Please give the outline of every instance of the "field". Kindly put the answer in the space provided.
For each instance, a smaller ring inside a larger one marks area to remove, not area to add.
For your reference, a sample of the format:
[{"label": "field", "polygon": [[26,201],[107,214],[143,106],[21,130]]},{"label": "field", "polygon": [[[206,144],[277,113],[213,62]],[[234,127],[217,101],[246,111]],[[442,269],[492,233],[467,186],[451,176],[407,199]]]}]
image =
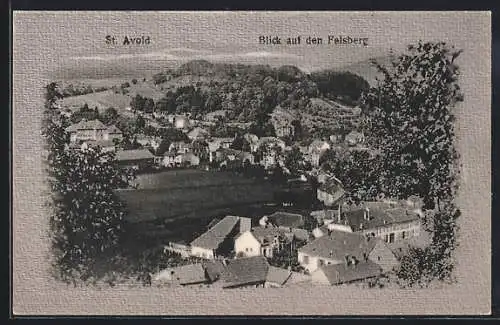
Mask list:
[{"label": "field", "polygon": [[[155,102],[164,96],[163,92],[158,89],[149,81],[143,82],[141,79],[136,85],[132,84],[131,80],[122,80],[130,83],[130,87],[126,89],[130,92],[126,94],[116,93],[112,90],[91,93],[83,95],[67,97],[61,100],[60,105],[65,108],[80,108],[86,103],[91,108],[97,107],[101,112],[109,107],[113,107],[120,111],[130,106],[131,98],[138,94],[144,97],[153,98]],[[113,83],[120,81],[117,79],[106,79],[102,81],[94,80],[81,81],[94,87],[99,87],[103,86],[110,87],[114,85],[120,85],[120,83]]]},{"label": "field", "polygon": [[273,203],[274,191],[278,188],[271,183],[249,179],[229,173],[194,170],[174,170],[153,174],[141,175],[136,181],[139,189],[133,190],[123,190],[118,193],[126,203],[131,212],[128,217],[128,222],[150,222],[156,220],[167,220],[190,217],[202,217],[211,211],[261,203]]},{"label": "field", "polygon": [[273,213],[273,207],[274,191],[278,189],[276,185],[263,181],[259,181],[224,172],[213,172],[185,169],[187,170],[173,170],[159,173],[140,175],[136,181],[138,185],[137,189],[118,191],[118,195],[125,202],[129,212],[126,218],[132,229],[131,250],[143,245],[154,245],[171,241],[190,241],[206,230],[206,226],[214,219],[231,214],[259,218],[264,213]]}]

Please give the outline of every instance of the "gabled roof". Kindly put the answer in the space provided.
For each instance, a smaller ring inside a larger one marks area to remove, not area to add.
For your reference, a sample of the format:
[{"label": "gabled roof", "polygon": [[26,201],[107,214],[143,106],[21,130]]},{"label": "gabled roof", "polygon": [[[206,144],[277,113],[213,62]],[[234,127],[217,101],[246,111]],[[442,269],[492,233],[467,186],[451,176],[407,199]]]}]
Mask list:
[{"label": "gabled roof", "polygon": [[202,283],[207,281],[207,279],[203,265],[199,263],[195,264],[191,264],[169,268],[163,270],[153,276],[153,281],[164,282],[175,282],[183,285],[187,284]]},{"label": "gabled roof", "polygon": [[[354,231],[362,230],[361,225],[363,229],[372,229],[392,224],[413,222],[419,220],[420,218],[418,213],[412,210],[401,207],[384,208],[380,207],[376,207],[365,210],[365,208],[359,208],[355,210],[342,212],[342,217],[353,230]],[[367,219],[365,219],[365,213],[367,213]]]},{"label": "gabled roof", "polygon": [[120,161],[131,161],[135,160],[152,159],[154,158],[154,156],[149,150],[145,149],[135,149],[133,150],[123,150],[117,151],[116,156],[117,160]]},{"label": "gabled roof", "polygon": [[209,249],[217,249],[219,246],[226,238],[231,232],[237,224],[240,218],[236,216],[227,216],[220,221],[211,228],[191,242],[191,246],[204,248]]},{"label": "gabled roof", "polygon": [[270,282],[280,284],[278,285],[283,285],[290,277],[291,276],[291,272],[289,270],[272,266],[269,266],[268,273],[266,278],[266,282]]},{"label": "gabled roof", "polygon": [[342,261],[344,261],[346,256],[353,256],[360,261],[365,259],[365,253],[367,257],[375,246],[377,241],[376,237],[370,239],[359,233],[352,233],[334,230],[329,234],[328,233],[321,237],[300,248],[298,251],[311,256],[315,256],[327,259],[332,259]]},{"label": "gabled roof", "polygon": [[356,281],[378,276],[382,271],[381,267],[378,264],[368,260],[369,261],[362,261],[355,265],[348,265],[344,263],[340,264],[335,264],[324,266],[320,268],[327,278],[330,284],[334,285]]},{"label": "gabled roof", "polygon": [[206,273],[207,276],[210,281],[213,282],[219,279],[222,273],[224,272],[225,268],[224,264],[219,260],[208,260],[203,262],[203,265],[205,269]]},{"label": "gabled roof", "polygon": [[298,214],[279,211],[274,213],[269,216],[269,220],[274,224],[278,226],[292,228],[299,228],[303,226],[304,224],[304,219],[302,215]]},{"label": "gabled roof", "polygon": [[226,267],[226,269],[221,276],[221,279],[224,283],[223,287],[235,287],[245,285],[256,284],[265,282],[268,274],[269,265],[265,257],[261,256],[254,256],[256,257],[241,258],[230,260]]},{"label": "gabled roof", "polygon": [[82,120],[78,123],[70,126],[66,128],[67,133],[68,132],[76,132],[80,130],[107,130],[105,129],[109,128],[100,121],[96,119],[94,120]]},{"label": "gabled roof", "polygon": [[281,229],[273,227],[265,227],[259,226],[257,227],[253,227],[251,230],[251,234],[262,244],[272,242],[272,240],[276,237],[284,236],[284,232]]}]

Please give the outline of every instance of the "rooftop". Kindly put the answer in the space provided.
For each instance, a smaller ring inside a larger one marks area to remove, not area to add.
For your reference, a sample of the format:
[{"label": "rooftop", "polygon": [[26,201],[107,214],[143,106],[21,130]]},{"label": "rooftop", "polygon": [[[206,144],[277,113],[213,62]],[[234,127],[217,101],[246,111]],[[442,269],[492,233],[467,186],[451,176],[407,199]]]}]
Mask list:
[{"label": "rooftop", "polygon": [[[372,229],[398,223],[406,223],[419,220],[420,218],[418,212],[400,207],[384,208],[377,207],[373,208],[368,208],[368,211],[363,208],[359,208],[355,210],[343,212],[342,217],[353,230],[354,231],[358,231],[364,229]],[[365,218],[365,212],[366,214],[367,218]]]},{"label": "rooftop", "polygon": [[94,120],[81,120],[81,121],[66,128],[67,133],[68,132],[75,132],[79,130],[104,130],[108,129],[108,127],[102,123],[102,122],[96,119]]},{"label": "rooftop", "polygon": [[226,238],[238,223],[240,217],[234,216],[227,216],[220,221],[211,228],[191,242],[191,246],[200,247],[208,249],[217,249],[219,246]]},{"label": "rooftop", "polygon": [[321,269],[327,278],[329,282],[333,285],[351,282],[377,276],[382,272],[381,267],[377,264],[371,261],[362,261],[355,265],[356,266],[351,265],[349,266],[344,263],[340,264],[335,264],[324,266]]},{"label": "rooftop", "polygon": [[271,242],[275,237],[279,237],[284,235],[282,230],[278,228],[272,227],[263,227],[259,226],[251,229],[251,232],[256,239],[262,244],[266,243],[264,241]]},{"label": "rooftop", "polygon": [[269,266],[268,273],[266,278],[266,282],[270,282],[280,284],[278,285],[283,285],[290,277],[291,276],[291,272],[289,270],[272,266]]},{"label": "rooftop", "polygon": [[259,256],[254,256],[256,257],[241,258],[230,260],[226,268],[221,277],[221,278],[224,283],[224,287],[235,287],[243,285],[261,283],[265,282],[268,274],[269,265],[265,257]]},{"label": "rooftop", "polygon": [[364,254],[368,255],[373,249],[378,239],[374,238],[368,239],[364,235],[357,233],[352,233],[332,230],[330,234],[327,233],[323,236],[315,240],[300,248],[299,251],[308,255],[337,260],[344,261],[346,255],[353,256],[360,261],[364,259]]}]

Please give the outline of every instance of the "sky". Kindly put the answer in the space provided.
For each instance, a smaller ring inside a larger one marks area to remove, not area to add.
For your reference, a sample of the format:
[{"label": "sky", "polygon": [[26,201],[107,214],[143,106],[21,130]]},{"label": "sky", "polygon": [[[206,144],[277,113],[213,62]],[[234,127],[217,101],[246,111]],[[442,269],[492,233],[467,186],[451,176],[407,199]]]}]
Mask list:
[{"label": "sky", "polygon": [[[47,23],[33,27],[14,25],[14,33],[17,28],[26,30],[53,43],[58,55],[51,54],[55,61],[56,71],[87,75],[107,73],[119,74],[141,70],[147,75],[162,69],[177,66],[192,59],[205,59],[210,61],[255,64],[269,64],[273,66],[292,64],[307,72],[320,69],[337,68],[389,54],[390,48],[396,52],[402,51],[409,44],[420,40],[461,40],[461,29],[473,16],[465,16],[460,19],[451,19],[449,14],[437,12],[423,13],[419,16],[410,12],[386,13],[353,12],[138,12],[40,12]],[[328,35],[368,38],[368,46],[344,45],[325,45]],[[119,43],[126,37],[150,36],[151,44],[125,46],[118,44],[114,46],[106,44],[105,39],[107,35],[115,36]],[[301,36],[301,45],[271,45],[259,44],[259,36],[279,36],[282,40]],[[307,45],[304,41],[309,36],[323,38],[323,45]],[[441,21],[438,29],[435,25],[435,21]]]}]

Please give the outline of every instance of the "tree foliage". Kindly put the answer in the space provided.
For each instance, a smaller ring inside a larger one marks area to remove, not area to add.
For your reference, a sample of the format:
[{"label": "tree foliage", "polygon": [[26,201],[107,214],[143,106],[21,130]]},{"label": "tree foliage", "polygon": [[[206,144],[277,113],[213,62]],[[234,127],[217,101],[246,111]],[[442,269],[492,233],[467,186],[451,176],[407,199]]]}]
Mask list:
[{"label": "tree foliage", "polygon": [[460,52],[441,43],[420,43],[416,46],[409,46],[409,53],[401,56],[393,62],[392,67],[377,66],[384,77],[377,86],[371,89],[362,100],[370,112],[370,132],[373,146],[383,152],[383,164],[379,176],[383,190],[388,196],[402,198],[412,195],[417,195],[423,198],[427,208],[433,208],[435,202],[450,200],[454,194],[457,169],[456,163],[458,155],[454,146],[454,123],[453,106],[463,98],[457,83],[459,72],[458,67],[454,62]]},{"label": "tree foliage", "polygon": [[444,42],[432,43],[419,42],[416,46],[408,46],[408,53],[402,55],[393,61],[390,68],[375,63],[384,78],[363,97],[363,105],[369,113],[368,127],[370,135],[370,144],[381,153],[377,161],[378,184],[380,192],[391,197],[404,199],[414,195],[423,199],[425,210],[431,210],[435,212],[431,222],[432,244],[425,249],[413,248],[402,260],[398,275],[404,285],[426,285],[433,279],[448,280],[452,277],[453,263],[453,252],[456,246],[457,226],[456,221],[461,212],[454,207],[453,202],[457,186],[458,166],[458,155],[455,148],[454,119],[454,108],[456,103],[464,99],[458,84],[459,69],[455,62],[461,51],[448,46]]},{"label": "tree foliage", "polygon": [[127,187],[133,176],[131,172],[119,168],[113,152],[103,152],[100,148],[69,151],[66,147],[68,140],[68,136],[64,129],[66,125],[57,121],[51,120],[46,123],[44,134],[47,141],[49,174],[52,191],[52,213],[50,219],[55,257],[55,265],[62,279],[71,280],[78,278],[84,280],[93,275],[94,262],[100,256],[116,248],[123,228],[123,217],[126,212],[122,203],[115,195],[114,189]]}]

